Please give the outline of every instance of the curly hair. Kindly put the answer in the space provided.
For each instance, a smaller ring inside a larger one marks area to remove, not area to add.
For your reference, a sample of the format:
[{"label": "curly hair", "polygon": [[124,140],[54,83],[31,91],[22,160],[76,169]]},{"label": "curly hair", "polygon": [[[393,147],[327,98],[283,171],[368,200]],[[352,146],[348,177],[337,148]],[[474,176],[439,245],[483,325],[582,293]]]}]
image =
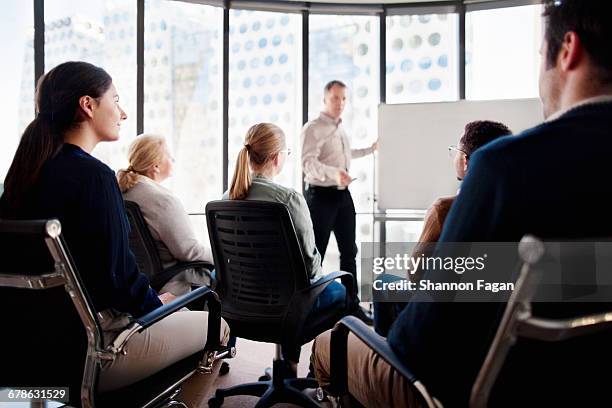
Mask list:
[{"label": "curly hair", "polygon": [[502,136],[511,135],[512,131],[505,125],[501,123],[492,121],[475,121],[468,123],[465,127],[465,132],[460,141],[461,147],[468,157],[477,149],[482,146]]}]

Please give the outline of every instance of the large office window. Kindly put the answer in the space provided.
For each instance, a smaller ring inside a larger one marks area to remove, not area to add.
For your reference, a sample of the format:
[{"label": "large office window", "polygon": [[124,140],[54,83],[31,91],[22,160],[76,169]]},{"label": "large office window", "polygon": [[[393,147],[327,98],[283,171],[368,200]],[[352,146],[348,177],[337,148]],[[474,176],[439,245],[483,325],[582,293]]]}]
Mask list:
[{"label": "large office window", "polygon": [[538,97],[539,46],[541,42],[541,5],[526,6],[469,12],[466,16],[466,98],[471,99],[500,99]]},{"label": "large office window", "polygon": [[301,15],[280,13],[238,10],[230,10],[229,65],[229,180],[230,184],[235,168],[235,163],[239,150],[243,147],[245,134],[249,127],[259,122],[271,122],[282,128],[286,136],[288,145],[294,153],[287,158],[284,169],[276,181],[286,186],[300,189],[301,168],[299,156],[299,132],[301,127],[302,71]]},{"label": "large office window", "polygon": [[166,183],[181,199],[188,212],[203,212],[206,202],[220,198],[222,193],[223,143],[222,114],[222,57],[223,12],[221,8],[167,0],[147,0],[145,7],[144,132],[164,136],[175,159],[174,174]]},{"label": "large office window", "polygon": [[429,15],[402,15],[386,17],[386,103],[395,103],[450,101],[458,99],[458,14],[433,14]]},{"label": "large office window", "polygon": [[104,68],[111,76],[120,96],[120,104],[129,118],[122,124],[120,140],[112,143],[100,143],[92,153],[115,170],[125,165],[127,161],[127,147],[136,135],[136,3],[116,0],[87,1],[59,0],[46,0],[44,4],[45,10],[45,72],[63,62],[77,60],[89,62]]},{"label": "large office window", "polygon": [[33,24],[33,1],[28,1],[10,2],[3,6],[3,23],[0,27],[0,37],[4,39],[2,46],[4,62],[0,66],[0,83],[3,94],[0,104],[0,122],[2,126],[2,136],[0,140],[0,184],[4,181],[5,177],[24,129],[34,118],[34,60],[33,39],[34,35]]}]

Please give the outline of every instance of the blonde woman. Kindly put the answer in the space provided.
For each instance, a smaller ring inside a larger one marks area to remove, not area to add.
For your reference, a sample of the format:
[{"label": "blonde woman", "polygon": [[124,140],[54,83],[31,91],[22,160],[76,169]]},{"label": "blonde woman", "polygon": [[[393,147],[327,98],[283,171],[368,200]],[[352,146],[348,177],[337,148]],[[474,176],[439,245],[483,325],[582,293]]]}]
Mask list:
[{"label": "blonde woman", "polygon": [[[224,199],[253,200],[280,202],[286,205],[292,218],[310,278],[313,283],[322,277],[321,258],[315,244],[314,232],[308,208],[303,196],[294,190],[275,183],[274,179],[282,170],[285,162],[291,151],[287,147],[284,133],[278,126],[268,123],[261,123],[253,126],[247,132],[243,147],[239,153],[230,189],[224,195]],[[324,330],[320,316],[336,313],[340,319],[345,306],[345,287],[337,282],[332,282],[319,296],[307,319],[305,332],[314,336]],[[291,363],[291,369],[295,374],[296,364],[299,359],[300,350],[290,350],[283,348],[284,358]]]},{"label": "blonde woman", "polygon": [[[160,184],[172,174],[174,160],[168,150],[165,140],[161,136],[141,135],[129,147],[129,167],[119,171],[117,177],[124,200],[132,201],[138,204],[153,236],[164,268],[170,267],[180,261],[204,261],[212,263],[212,257],[210,249],[198,240],[194,232],[187,213],[179,199],[169,190]],[[175,276],[162,288],[161,292],[169,292],[177,296],[188,292],[192,286],[211,285],[210,271],[203,269],[189,269]]]}]

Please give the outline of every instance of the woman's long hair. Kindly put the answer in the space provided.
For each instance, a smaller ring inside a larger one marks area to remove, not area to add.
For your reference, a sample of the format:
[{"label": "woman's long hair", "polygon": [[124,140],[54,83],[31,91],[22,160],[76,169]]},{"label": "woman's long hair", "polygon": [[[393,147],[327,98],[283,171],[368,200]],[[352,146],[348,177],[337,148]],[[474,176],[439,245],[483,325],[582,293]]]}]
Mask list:
[{"label": "woman's long hair", "polygon": [[128,155],[129,165],[126,169],[122,169],[118,171],[117,176],[119,186],[122,193],[126,192],[137,184],[140,175],[146,175],[148,170],[152,167],[162,162],[164,158],[166,144],[163,137],[152,135],[143,135],[138,137],[130,146]]},{"label": "woman's long hair", "polygon": [[85,62],[66,62],[55,67],[39,79],[36,91],[36,117],[25,129],[5,180],[5,188],[0,209],[0,216],[7,218],[14,217],[22,206],[26,195],[36,181],[45,163],[56,155],[63,145],[66,132],[79,126],[86,119],[79,109],[79,100],[83,95],[98,99],[111,87],[112,79],[108,73],[101,68]]},{"label": "woman's long hair", "polygon": [[240,200],[246,198],[247,194],[252,182],[251,176],[249,168],[249,164],[254,168],[259,169],[263,167],[277,154],[283,149],[285,138],[283,131],[276,125],[269,123],[261,123],[253,126],[247,131],[243,148],[239,152],[233,177],[229,193],[229,198],[233,200],[236,199]]}]

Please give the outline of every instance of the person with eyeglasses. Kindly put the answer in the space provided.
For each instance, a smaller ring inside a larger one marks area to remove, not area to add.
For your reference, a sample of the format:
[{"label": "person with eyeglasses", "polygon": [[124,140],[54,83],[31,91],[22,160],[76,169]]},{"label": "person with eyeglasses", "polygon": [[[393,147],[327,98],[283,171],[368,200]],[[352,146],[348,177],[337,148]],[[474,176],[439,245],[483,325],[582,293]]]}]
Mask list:
[{"label": "person with eyeglasses", "polygon": [[[357,254],[356,235],[356,217],[354,203],[348,187],[355,180],[349,174],[351,160],[369,155],[378,149],[378,141],[374,142],[370,147],[359,149],[351,149],[350,140],[343,126],[341,117],[346,103],[346,86],[342,81],[332,80],[324,86],[324,109],[319,116],[304,125],[302,133],[302,163],[306,187],[305,196],[315,230],[316,246],[324,259],[331,232],[334,232],[340,255],[340,270],[352,273],[357,284],[356,258]],[[369,313],[359,306],[356,284],[353,299],[356,306],[353,314],[368,324],[373,323]]]},{"label": "person with eyeglasses", "polygon": [[[502,123],[490,121],[472,121],[465,126],[464,134],[460,138],[457,145],[448,146],[449,155],[453,161],[457,179],[462,182],[468,171],[468,165],[471,155],[479,148],[501,137],[513,134],[511,130]],[[428,210],[425,216],[423,229],[411,257],[418,258],[422,255],[430,255],[440,237],[443,226],[452,205],[457,196],[438,197]],[[374,327],[377,333],[386,337],[390,327],[407,303],[385,302],[374,302]],[[408,276],[409,281],[417,282],[422,274],[418,271],[409,271]],[[387,280],[401,279],[393,275],[386,275]]]},{"label": "person with eyeglasses", "polygon": [[[130,145],[128,157],[129,166],[117,172],[118,183],[124,199],[138,204],[156,245],[164,269],[169,268],[179,262],[193,262],[197,261],[214,262],[208,240],[202,241],[198,239],[188,214],[180,200],[174,193],[161,184],[173,174],[174,160],[163,137],[152,135],[141,135]],[[213,282],[211,271],[203,268],[189,268],[171,278],[160,291],[166,296],[179,296],[189,292],[193,286],[211,286]]]},{"label": "person with eyeglasses", "polygon": [[[253,200],[277,202],[285,204],[290,214],[302,252],[307,272],[312,284],[323,277],[321,257],[316,245],[314,231],[308,207],[303,196],[295,190],[276,183],[274,179],[283,169],[291,150],[287,146],[284,132],[276,125],[269,123],[260,123],[251,127],[246,133],[244,144],[237,157],[235,170],[229,190],[224,193],[223,199],[238,200]],[[330,327],[336,322],[319,317],[333,315],[339,319],[344,316],[346,293],[344,286],[335,280],[320,293],[306,320],[304,328],[304,337],[312,338]],[[300,354],[300,348],[292,349],[283,346],[282,352],[287,365],[288,375],[295,378]]]}]

